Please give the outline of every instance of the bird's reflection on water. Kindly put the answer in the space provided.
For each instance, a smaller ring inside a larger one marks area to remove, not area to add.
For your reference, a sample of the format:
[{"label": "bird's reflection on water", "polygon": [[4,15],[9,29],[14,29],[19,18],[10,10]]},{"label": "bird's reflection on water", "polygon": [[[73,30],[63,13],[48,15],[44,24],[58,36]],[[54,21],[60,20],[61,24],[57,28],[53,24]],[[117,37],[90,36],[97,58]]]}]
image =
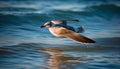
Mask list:
[{"label": "bird's reflection on water", "polygon": [[57,46],[42,44],[26,43],[24,43],[22,44],[10,46],[4,46],[0,48],[0,69],[87,69],[92,68],[101,69],[102,67],[107,68],[111,68],[112,64],[114,68],[115,69],[119,69],[119,50],[120,49],[119,47],[109,46],[94,46],[90,47],[80,46],[66,46],[60,45],[62,46]]},{"label": "bird's reflection on water", "polygon": [[75,57],[70,55],[64,54],[61,53],[60,49],[56,48],[50,48],[52,47],[46,49],[49,53],[50,54],[48,62],[49,68],[50,69],[73,69],[78,65],[80,64],[80,61],[86,60],[84,58],[80,57]]}]

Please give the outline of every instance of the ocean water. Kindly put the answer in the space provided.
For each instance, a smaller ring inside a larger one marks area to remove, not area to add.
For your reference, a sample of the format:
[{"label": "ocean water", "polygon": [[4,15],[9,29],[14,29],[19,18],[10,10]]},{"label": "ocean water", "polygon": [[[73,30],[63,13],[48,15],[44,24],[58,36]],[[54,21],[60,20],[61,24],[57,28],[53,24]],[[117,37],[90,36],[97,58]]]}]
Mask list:
[{"label": "ocean water", "polygon": [[[0,69],[120,69],[120,17],[120,1],[118,0],[66,0],[0,0]],[[80,34],[88,37],[96,41],[96,43],[94,44],[84,44],[75,42],[66,38],[58,38],[52,35],[47,28],[41,29],[40,26],[44,24],[47,21],[55,20],[56,19],[65,20],[74,19],[78,19],[81,21],[77,23],[68,23],[70,26],[77,27],[84,25],[86,29],[84,33]]]}]

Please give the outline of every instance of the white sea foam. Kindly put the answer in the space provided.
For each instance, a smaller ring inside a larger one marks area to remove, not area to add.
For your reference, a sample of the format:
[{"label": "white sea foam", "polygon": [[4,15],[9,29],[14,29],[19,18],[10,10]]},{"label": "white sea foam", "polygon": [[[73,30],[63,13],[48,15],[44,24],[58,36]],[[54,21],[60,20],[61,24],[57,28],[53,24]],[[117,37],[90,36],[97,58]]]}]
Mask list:
[{"label": "white sea foam", "polygon": [[37,4],[36,4],[32,2],[33,3],[28,3],[28,4],[23,2],[19,2],[11,1],[5,2],[7,1],[0,1],[0,8],[7,8],[11,7],[16,8],[37,8]]},{"label": "white sea foam", "polygon": [[[58,10],[69,11],[67,10],[72,11],[84,11],[86,7],[94,6],[98,6],[105,3],[102,2],[92,3],[86,4],[82,3],[84,4],[75,2],[71,3],[73,2],[69,3],[65,2],[65,3],[62,1],[53,1],[50,3],[43,1],[41,2],[37,1],[39,2],[35,1],[30,1],[26,2],[22,1],[19,2],[15,1],[10,1],[4,2],[6,1],[0,1],[0,8],[16,8],[20,11],[15,11],[14,9],[11,11],[7,10],[7,11],[4,10],[0,11],[0,13],[5,14],[24,14],[37,13],[41,14],[42,13],[47,13],[53,10]],[[111,3],[113,2],[108,2],[108,4],[114,4],[118,6],[120,6],[119,2],[117,3],[115,2]],[[25,8],[26,10],[29,9],[28,11],[20,10],[18,9],[21,8]]]},{"label": "white sea foam", "polygon": [[73,5],[67,4],[69,5],[61,5],[53,6],[50,8],[61,10],[65,10],[78,11],[82,10],[87,6],[85,5],[79,5],[75,4]]},{"label": "white sea foam", "polygon": [[15,15],[28,14],[35,14],[33,13],[37,14],[35,13],[39,14],[42,14],[44,12],[42,11],[25,11],[27,12],[19,11],[0,11],[0,14],[7,15]]}]

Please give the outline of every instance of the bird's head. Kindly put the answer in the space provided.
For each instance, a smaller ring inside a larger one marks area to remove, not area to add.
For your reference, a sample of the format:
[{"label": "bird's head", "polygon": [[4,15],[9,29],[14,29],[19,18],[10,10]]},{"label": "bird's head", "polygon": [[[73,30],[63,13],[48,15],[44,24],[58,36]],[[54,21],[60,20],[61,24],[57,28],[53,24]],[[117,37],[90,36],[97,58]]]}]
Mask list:
[{"label": "bird's head", "polygon": [[51,22],[46,22],[45,24],[40,27],[42,28],[46,27],[49,28],[53,25],[52,24]]}]

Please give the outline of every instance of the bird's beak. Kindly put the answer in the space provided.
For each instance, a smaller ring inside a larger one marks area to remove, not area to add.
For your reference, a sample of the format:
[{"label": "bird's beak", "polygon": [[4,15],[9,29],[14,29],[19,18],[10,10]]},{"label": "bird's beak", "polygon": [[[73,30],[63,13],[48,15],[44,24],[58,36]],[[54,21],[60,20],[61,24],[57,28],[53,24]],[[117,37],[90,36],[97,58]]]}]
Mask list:
[{"label": "bird's beak", "polygon": [[42,28],[47,27],[43,25],[41,26],[39,27]]}]

